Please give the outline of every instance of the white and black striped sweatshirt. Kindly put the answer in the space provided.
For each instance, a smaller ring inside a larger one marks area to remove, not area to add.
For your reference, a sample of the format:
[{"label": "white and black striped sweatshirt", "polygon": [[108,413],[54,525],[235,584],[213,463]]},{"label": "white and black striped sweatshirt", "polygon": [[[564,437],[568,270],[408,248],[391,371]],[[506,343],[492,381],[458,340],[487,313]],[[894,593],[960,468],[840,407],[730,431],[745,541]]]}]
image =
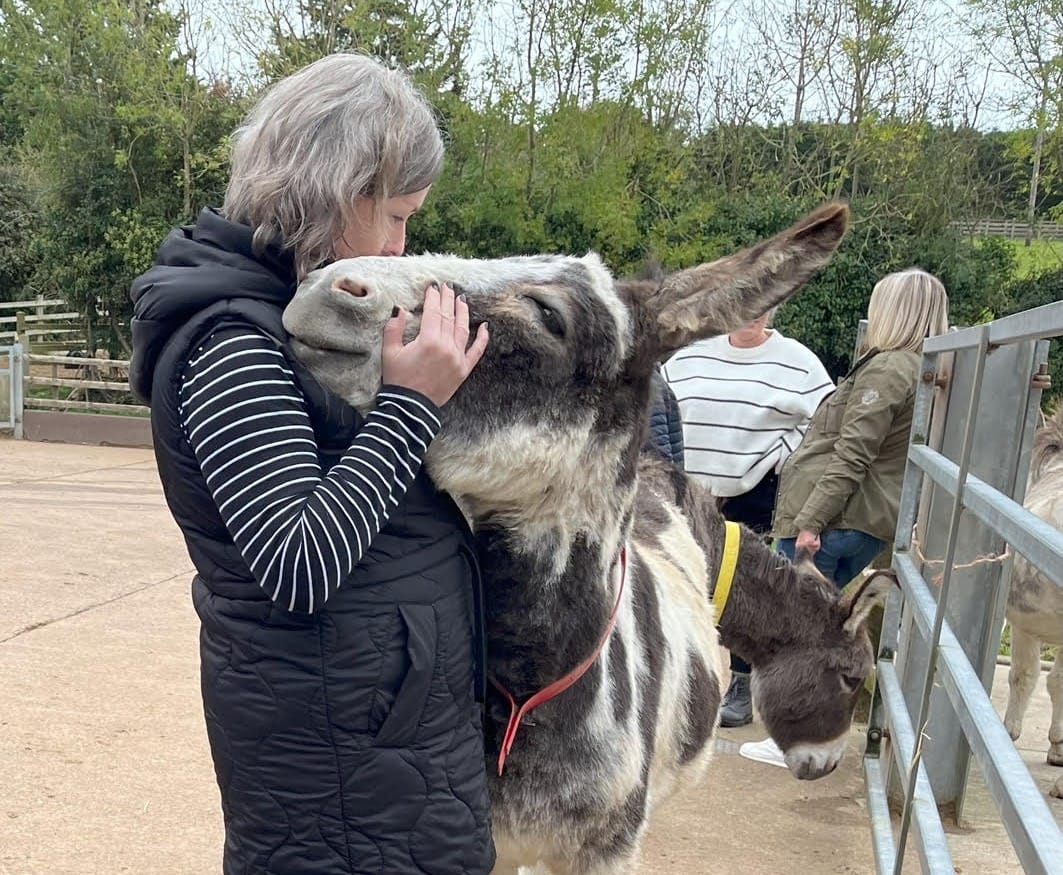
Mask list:
[{"label": "white and black striped sweatshirt", "polygon": [[180,409],[184,429],[222,518],[253,575],[272,600],[288,610],[311,613],[319,609],[349,575],[410,486],[440,425],[439,408],[418,392],[390,385],[380,389],[375,410],[369,414],[341,460],[323,477],[311,423],[294,376],[274,342],[251,329],[227,329],[213,334],[193,355],[181,374]]},{"label": "white and black striped sweatshirt", "polygon": [[744,494],[758,484],[770,471],[780,471],[783,463],[798,446],[820,401],[836,387],[816,355],[801,343],[772,330],[767,340],[754,348],[733,347],[726,335],[699,341],[677,352],[662,369],[678,401],[683,425],[685,463],[686,471],[699,479],[717,496],[728,497]]}]

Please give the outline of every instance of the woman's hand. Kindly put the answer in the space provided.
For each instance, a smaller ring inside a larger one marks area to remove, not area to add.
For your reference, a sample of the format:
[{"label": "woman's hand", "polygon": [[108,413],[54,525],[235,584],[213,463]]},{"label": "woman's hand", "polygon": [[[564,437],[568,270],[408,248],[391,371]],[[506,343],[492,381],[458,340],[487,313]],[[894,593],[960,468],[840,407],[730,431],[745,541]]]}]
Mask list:
[{"label": "woman's hand", "polygon": [[407,312],[402,309],[384,327],[381,364],[382,383],[400,386],[420,392],[440,407],[449,400],[484,354],[489,337],[486,323],[480,324],[473,342],[469,345],[469,311],[464,299],[456,298],[452,287],[433,283],[426,291],[420,328],[416,337],[408,344],[402,343]]},{"label": "woman's hand", "polygon": [[801,530],[798,534],[795,543],[795,555],[799,553],[803,550],[807,552],[809,556],[814,556],[816,552],[820,549],[820,537],[818,533],[814,533],[808,530]]}]

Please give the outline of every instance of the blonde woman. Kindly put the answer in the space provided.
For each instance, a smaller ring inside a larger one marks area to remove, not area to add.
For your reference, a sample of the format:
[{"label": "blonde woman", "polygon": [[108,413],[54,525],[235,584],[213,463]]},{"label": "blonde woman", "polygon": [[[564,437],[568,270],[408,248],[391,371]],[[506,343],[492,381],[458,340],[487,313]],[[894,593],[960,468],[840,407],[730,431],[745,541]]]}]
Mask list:
[{"label": "blonde woman", "polygon": [[[896,525],[923,340],[946,331],[948,322],[948,298],[942,282],[923,270],[909,269],[886,276],[875,285],[868,306],[866,350],[834,392],[817,409],[804,440],[782,469],[772,530],[780,551],[792,559],[798,551],[807,551],[820,571],[840,588],[861,572],[893,537]],[[785,767],[781,753],[772,739],[740,746],[741,756]]]},{"label": "blonde woman", "polygon": [[783,467],[772,530],[781,551],[791,557],[803,550],[811,554],[818,568],[840,588],[858,574],[894,535],[923,340],[946,331],[948,319],[948,297],[940,280],[922,270],[911,269],[885,276],[873,289],[868,308],[867,352],[861,356],[839,386],[817,409],[804,441]]}]

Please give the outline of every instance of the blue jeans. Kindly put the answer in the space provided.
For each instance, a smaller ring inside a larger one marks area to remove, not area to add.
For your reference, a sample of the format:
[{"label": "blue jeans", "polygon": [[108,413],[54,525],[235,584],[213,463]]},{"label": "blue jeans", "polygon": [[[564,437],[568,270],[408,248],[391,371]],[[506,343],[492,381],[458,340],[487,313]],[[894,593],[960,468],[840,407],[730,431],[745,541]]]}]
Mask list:
[{"label": "blue jeans", "polygon": [[[840,589],[860,573],[874,558],[884,546],[885,542],[859,530],[847,529],[824,530],[820,535],[820,548],[813,556],[814,565]],[[792,560],[794,560],[796,538],[779,538],[776,543],[778,551]]]}]

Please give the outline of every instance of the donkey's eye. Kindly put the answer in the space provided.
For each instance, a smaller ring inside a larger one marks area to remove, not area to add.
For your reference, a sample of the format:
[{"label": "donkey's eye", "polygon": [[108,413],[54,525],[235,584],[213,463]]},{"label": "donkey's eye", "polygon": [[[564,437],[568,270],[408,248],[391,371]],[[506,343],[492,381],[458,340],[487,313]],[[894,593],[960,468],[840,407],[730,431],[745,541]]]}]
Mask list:
[{"label": "donkey's eye", "polygon": [[540,316],[544,326],[550,333],[560,338],[565,338],[565,325],[559,314],[547,304],[535,298],[531,298],[533,302],[539,310]]},{"label": "donkey's eye", "polygon": [[852,692],[858,689],[863,683],[863,677],[852,675],[844,675],[842,679],[843,684],[848,691]]}]

